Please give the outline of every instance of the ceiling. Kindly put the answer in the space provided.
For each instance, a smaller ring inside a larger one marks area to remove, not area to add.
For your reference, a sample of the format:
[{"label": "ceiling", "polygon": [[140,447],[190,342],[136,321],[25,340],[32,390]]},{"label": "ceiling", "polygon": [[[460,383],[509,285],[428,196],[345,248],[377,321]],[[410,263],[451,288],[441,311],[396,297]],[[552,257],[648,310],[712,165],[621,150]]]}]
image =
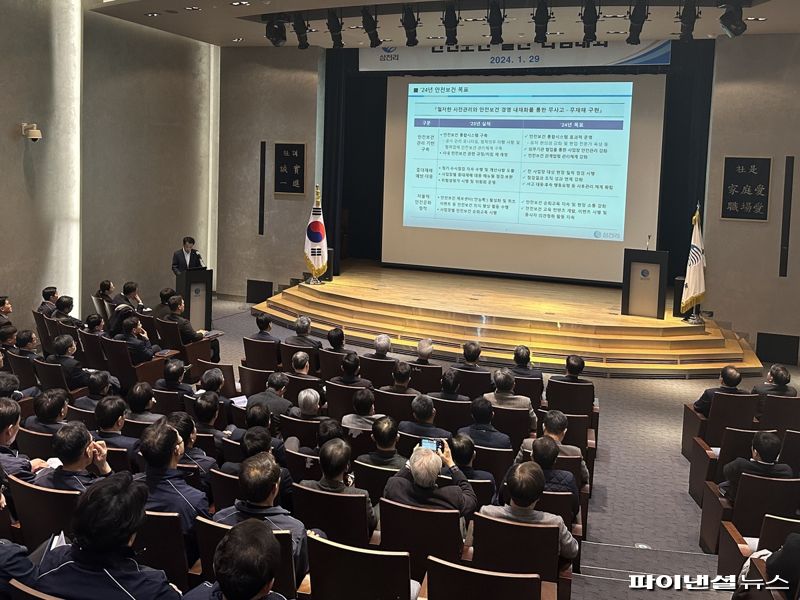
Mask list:
[{"label": "ceiling", "polygon": [[[265,37],[265,26],[259,22],[260,15],[304,10],[313,16],[328,8],[346,7],[342,35],[346,47],[370,47],[359,16],[349,16],[357,12],[363,1],[343,0],[95,0],[93,11],[220,46],[267,46],[271,44]],[[752,0],[752,6],[745,9],[745,17],[763,19],[747,22],[748,34],[800,33],[800,0]],[[676,18],[678,0],[651,0],[650,15],[641,35],[643,41],[676,38],[681,27]],[[584,35],[577,0],[551,0],[555,17],[549,24],[550,41],[580,41]],[[533,40],[532,7],[534,0],[507,0],[507,19],[503,28],[503,41],[526,43]],[[622,41],[628,36],[627,3],[621,5],[621,0],[602,2],[602,14],[597,26],[598,41]],[[441,23],[441,2],[423,2],[417,33],[421,47],[444,44],[444,29]],[[397,0],[372,0],[368,7],[378,6],[378,33],[387,45],[405,45],[405,36],[398,14],[382,14],[380,9],[397,11]],[[489,31],[485,20],[486,10],[462,10],[458,34],[459,44],[487,44]],[[702,0],[702,15],[695,25],[695,39],[714,38],[721,34],[718,18],[723,11],[715,6],[725,0]],[[332,47],[325,20],[315,18],[310,21],[309,42],[313,46]],[[288,24],[286,50],[297,51],[296,38]],[[461,0],[462,7],[483,5],[483,0]]]}]

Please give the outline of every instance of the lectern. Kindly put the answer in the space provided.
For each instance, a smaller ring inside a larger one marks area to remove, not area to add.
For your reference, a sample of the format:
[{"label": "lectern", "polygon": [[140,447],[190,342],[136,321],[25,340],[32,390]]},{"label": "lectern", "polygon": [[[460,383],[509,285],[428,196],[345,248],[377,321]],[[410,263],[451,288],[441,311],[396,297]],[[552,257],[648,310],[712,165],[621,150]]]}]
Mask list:
[{"label": "lectern", "polygon": [[189,320],[195,329],[211,330],[212,316],[212,285],[213,269],[191,269],[179,273],[176,277],[176,292],[184,298],[185,308],[183,316]]},{"label": "lectern", "polygon": [[624,249],[623,284],[621,314],[649,317],[664,319],[668,264],[669,253],[665,251],[655,251],[636,249]]}]

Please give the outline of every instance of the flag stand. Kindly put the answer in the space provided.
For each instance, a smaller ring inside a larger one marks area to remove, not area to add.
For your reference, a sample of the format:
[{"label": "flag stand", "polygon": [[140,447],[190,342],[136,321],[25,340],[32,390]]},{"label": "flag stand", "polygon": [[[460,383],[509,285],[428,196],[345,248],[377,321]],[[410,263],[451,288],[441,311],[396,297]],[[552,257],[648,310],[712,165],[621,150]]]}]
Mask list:
[{"label": "flag stand", "polygon": [[324,285],[324,282],[319,280],[318,278],[312,275],[312,276],[308,278],[305,282],[306,284],[311,285]]},{"label": "flag stand", "polygon": [[698,306],[696,303],[693,308],[693,313],[689,317],[685,319],[688,324],[695,325],[700,325],[704,323],[703,318],[699,315],[698,310]]}]

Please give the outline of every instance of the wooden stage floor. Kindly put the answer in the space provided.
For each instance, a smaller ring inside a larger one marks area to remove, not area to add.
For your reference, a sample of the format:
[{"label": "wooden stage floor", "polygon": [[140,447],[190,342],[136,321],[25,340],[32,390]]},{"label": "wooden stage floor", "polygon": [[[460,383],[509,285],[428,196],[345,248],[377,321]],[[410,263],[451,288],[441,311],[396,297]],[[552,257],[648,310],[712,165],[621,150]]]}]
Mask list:
[{"label": "wooden stage floor", "polygon": [[269,314],[278,322],[289,325],[300,313],[311,317],[314,333],[323,336],[333,325],[345,329],[348,344],[368,346],[379,332],[391,335],[395,352],[413,354],[418,339],[433,338],[436,358],[453,360],[459,355],[462,342],[477,338],[483,346],[482,360],[493,365],[509,364],[514,347],[520,343],[530,347],[535,363],[550,371],[561,371],[565,355],[579,353],[587,362],[587,374],[628,377],[716,377],[724,364],[736,364],[743,372],[760,373],[762,366],[747,343],[708,319],[705,325],[690,325],[670,315],[663,320],[620,315],[621,289],[519,280],[381,267],[377,264],[352,261],[343,266],[342,274],[321,286],[294,285],[253,308]]}]

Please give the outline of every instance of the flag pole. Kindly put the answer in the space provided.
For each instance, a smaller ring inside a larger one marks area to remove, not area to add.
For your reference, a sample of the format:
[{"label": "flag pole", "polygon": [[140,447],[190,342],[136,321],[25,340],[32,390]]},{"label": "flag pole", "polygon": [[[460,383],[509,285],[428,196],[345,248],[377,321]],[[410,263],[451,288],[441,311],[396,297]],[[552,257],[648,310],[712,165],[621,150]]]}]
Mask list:
[{"label": "flag pole", "polygon": [[[316,268],[311,268],[311,272],[310,276],[305,283],[309,285],[324,285],[324,282],[319,280],[316,275],[317,271]],[[315,197],[313,209],[321,211],[321,192],[320,187],[317,183],[315,186]],[[312,213],[313,216],[313,210]]]},{"label": "flag pole", "polygon": [[[693,325],[700,325],[704,323],[704,319],[698,314],[698,308],[699,304],[697,302],[693,307],[693,311],[691,316],[686,319],[687,323]],[[696,214],[700,215],[699,214],[700,205],[698,201],[696,207]]]}]

